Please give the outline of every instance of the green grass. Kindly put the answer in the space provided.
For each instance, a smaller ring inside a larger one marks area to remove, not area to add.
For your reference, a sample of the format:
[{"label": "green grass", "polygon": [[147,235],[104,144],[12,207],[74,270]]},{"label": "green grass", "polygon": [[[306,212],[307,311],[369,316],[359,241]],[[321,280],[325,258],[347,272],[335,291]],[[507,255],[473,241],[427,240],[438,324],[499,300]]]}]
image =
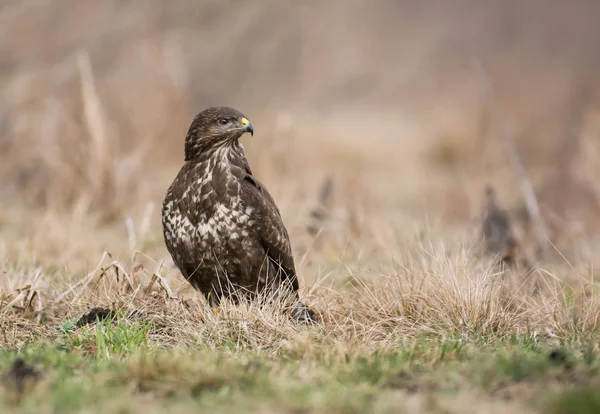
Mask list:
[{"label": "green grass", "polygon": [[562,392],[558,395],[550,399],[546,407],[547,411],[546,412],[550,414],[565,414],[572,413],[591,414],[600,412],[600,391],[596,388],[590,387],[588,388],[584,388]]},{"label": "green grass", "polygon": [[[485,338],[472,342],[450,339],[417,338],[406,340],[396,349],[359,349],[335,353],[323,347],[300,359],[295,352],[272,353],[247,349],[230,351],[236,347],[224,344],[215,349],[199,346],[194,349],[166,349],[148,339],[152,332],[152,324],[141,319],[133,321],[118,313],[115,318],[78,328],[68,321],[61,325],[59,339],[54,343],[32,342],[17,350],[5,349],[0,352],[0,369],[5,372],[18,354],[42,373],[42,380],[18,402],[6,391],[0,400],[0,413],[147,412],[270,412],[325,412],[330,413],[397,412],[415,398],[426,412],[448,412],[444,402],[466,392],[466,401],[499,400],[506,404],[517,403],[534,411],[565,413],[572,407],[578,413],[595,413],[600,405],[600,396],[592,387],[600,366],[596,349],[588,343],[570,344],[557,348],[542,341],[519,337],[501,339]],[[515,394],[506,396],[507,388]],[[525,392],[514,392],[521,387]]]}]

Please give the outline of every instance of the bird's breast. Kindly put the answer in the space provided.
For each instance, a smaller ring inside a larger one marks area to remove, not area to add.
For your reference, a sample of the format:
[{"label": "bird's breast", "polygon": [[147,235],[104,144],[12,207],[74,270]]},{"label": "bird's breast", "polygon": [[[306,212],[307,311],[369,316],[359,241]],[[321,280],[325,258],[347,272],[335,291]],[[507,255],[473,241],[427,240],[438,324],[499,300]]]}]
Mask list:
[{"label": "bird's breast", "polygon": [[250,241],[252,232],[256,224],[256,220],[254,208],[244,205],[241,195],[241,185],[228,168],[221,163],[209,164],[199,165],[189,169],[176,179],[169,191],[163,205],[163,223],[165,238],[173,244],[190,251],[194,250],[211,248],[213,255],[215,250],[229,250],[234,247],[239,248],[245,248]]},{"label": "bird's breast", "polygon": [[195,230],[199,240],[202,244],[207,243],[219,244],[220,243],[226,244],[230,241],[241,240],[248,237],[251,230],[255,222],[252,218],[253,214],[253,207],[248,207],[244,208],[239,198],[232,199],[227,202],[218,203],[213,206],[213,213],[209,215],[200,214],[200,219],[196,226]]},{"label": "bird's breast", "polygon": [[163,223],[165,236],[169,241],[192,250],[200,248],[204,249],[211,247],[218,250],[222,246],[241,244],[243,248],[256,225],[255,211],[253,207],[244,206],[239,196],[230,198],[218,199],[213,202],[203,203],[192,198],[189,203],[172,201],[166,202],[163,207]]}]

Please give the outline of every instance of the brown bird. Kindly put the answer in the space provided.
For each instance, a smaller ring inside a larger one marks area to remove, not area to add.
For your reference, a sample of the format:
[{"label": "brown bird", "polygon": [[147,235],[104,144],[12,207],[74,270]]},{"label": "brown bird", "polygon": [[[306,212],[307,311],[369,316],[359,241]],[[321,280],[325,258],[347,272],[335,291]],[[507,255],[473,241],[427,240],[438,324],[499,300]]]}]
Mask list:
[{"label": "brown bird", "polygon": [[487,254],[498,257],[502,262],[511,266],[516,265],[516,256],[517,242],[513,235],[508,214],[499,204],[497,200],[495,191],[489,184],[485,189],[486,202],[482,228],[482,234],[485,245],[485,250]]},{"label": "brown bird", "polygon": [[230,107],[212,107],[199,113],[191,123],[185,141],[185,162],[167,192],[162,205],[163,236],[168,250],[183,276],[213,304],[218,304],[225,296],[237,304],[241,298],[253,299],[258,294],[267,290],[276,296],[285,288],[292,292],[296,301],[293,307],[293,316],[300,321],[314,321],[314,313],[298,300],[299,283],[296,274],[289,237],[278,208],[266,188],[253,176],[239,139],[246,131],[253,135],[253,126],[242,113]]}]

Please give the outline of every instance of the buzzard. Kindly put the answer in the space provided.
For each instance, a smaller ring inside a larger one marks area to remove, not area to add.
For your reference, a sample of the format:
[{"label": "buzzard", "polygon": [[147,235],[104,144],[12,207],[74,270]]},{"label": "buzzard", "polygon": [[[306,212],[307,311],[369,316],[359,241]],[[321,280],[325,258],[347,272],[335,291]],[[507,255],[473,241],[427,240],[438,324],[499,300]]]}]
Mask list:
[{"label": "buzzard", "polygon": [[237,110],[227,107],[213,107],[200,112],[192,121],[185,140],[185,162],[166,193],[161,209],[164,240],[167,248],[175,263],[185,278],[213,304],[218,304],[225,296],[237,304],[240,298],[252,299],[261,292],[272,292],[274,296],[286,288],[293,293],[296,301],[292,312],[295,319],[305,322],[314,322],[314,313],[298,300],[298,282],[288,234],[278,208],[266,188],[253,176],[239,139],[246,131],[253,135],[253,126],[245,116]]}]

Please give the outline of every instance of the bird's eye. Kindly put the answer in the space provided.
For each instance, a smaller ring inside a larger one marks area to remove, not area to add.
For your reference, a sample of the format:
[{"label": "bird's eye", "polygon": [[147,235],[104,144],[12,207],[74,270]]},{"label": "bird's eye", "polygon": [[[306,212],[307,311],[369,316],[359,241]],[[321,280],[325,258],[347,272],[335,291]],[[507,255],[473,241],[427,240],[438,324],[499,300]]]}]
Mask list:
[{"label": "bird's eye", "polygon": [[224,118],[220,118],[218,122],[220,123],[218,124],[225,125],[229,123],[229,121],[228,120]]}]

